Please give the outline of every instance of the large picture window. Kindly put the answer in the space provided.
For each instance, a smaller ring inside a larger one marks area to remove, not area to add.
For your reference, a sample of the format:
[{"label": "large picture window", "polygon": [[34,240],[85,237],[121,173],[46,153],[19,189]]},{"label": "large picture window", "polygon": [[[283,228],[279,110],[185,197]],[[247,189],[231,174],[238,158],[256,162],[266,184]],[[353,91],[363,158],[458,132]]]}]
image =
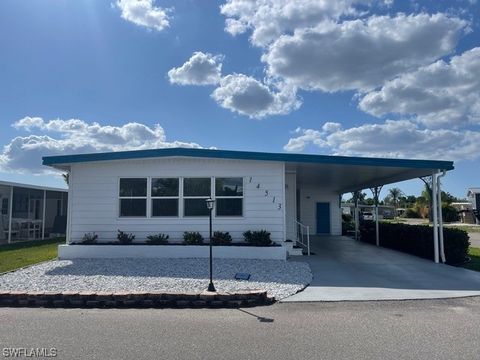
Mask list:
[{"label": "large picture window", "polygon": [[152,178],[151,183],[151,197],[152,201],[151,212],[151,217],[165,217],[172,216],[177,217],[179,210],[179,178]]},{"label": "large picture window", "polygon": [[243,216],[243,178],[239,177],[233,178],[215,178],[216,215],[217,217],[226,216]]},{"label": "large picture window", "polygon": [[185,178],[184,181],[183,191],[184,201],[184,216],[208,216],[209,212],[205,200],[211,196],[211,178]]},{"label": "large picture window", "polygon": [[119,185],[119,217],[146,217],[147,199],[147,178],[121,178]]}]

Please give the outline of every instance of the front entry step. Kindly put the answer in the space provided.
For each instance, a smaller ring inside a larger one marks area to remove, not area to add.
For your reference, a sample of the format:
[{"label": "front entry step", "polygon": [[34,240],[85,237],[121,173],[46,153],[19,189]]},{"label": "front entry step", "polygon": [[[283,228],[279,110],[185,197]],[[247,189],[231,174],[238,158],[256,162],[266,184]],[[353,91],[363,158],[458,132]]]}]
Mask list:
[{"label": "front entry step", "polygon": [[288,251],[289,256],[301,256],[303,255],[302,248],[298,246],[293,246],[293,248],[292,249]]}]

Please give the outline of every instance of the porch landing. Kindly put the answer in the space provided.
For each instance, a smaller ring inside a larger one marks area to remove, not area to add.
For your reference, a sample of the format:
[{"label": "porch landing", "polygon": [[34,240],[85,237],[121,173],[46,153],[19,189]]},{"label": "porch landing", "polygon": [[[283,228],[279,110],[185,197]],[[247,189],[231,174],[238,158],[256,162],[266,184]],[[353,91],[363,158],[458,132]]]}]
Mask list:
[{"label": "porch landing", "polygon": [[448,298],[480,295],[480,273],[465,269],[439,264],[420,258],[399,252],[359,242],[347,237],[337,236],[312,236],[311,241],[311,248],[315,255],[302,257],[302,261],[309,263],[313,274],[313,279],[311,283],[304,291],[282,300],[284,302],[339,301],[390,300]]}]

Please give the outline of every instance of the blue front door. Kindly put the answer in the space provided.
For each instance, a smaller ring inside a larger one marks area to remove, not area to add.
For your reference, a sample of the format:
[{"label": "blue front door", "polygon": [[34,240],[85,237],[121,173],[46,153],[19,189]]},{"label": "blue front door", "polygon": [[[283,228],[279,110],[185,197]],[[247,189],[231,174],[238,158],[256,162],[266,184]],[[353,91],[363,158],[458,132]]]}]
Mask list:
[{"label": "blue front door", "polygon": [[317,230],[317,234],[330,234],[330,204],[327,202],[318,202],[316,205],[316,216]]}]

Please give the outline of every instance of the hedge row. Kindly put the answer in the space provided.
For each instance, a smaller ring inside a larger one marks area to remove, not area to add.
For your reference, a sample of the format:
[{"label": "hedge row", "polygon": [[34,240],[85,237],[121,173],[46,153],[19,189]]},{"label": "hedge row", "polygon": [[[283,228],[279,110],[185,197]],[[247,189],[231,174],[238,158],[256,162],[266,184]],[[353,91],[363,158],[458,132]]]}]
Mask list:
[{"label": "hedge row", "polygon": [[[433,231],[432,227],[425,225],[413,225],[385,223],[379,223],[380,243],[381,246],[404,252],[424,258],[433,260],[434,256],[433,243]],[[467,257],[468,249],[470,244],[468,233],[464,230],[453,228],[444,228],[444,246],[446,261],[449,264],[458,264],[463,262]],[[366,222],[360,227],[362,241],[373,244],[376,243],[375,222]]]}]

